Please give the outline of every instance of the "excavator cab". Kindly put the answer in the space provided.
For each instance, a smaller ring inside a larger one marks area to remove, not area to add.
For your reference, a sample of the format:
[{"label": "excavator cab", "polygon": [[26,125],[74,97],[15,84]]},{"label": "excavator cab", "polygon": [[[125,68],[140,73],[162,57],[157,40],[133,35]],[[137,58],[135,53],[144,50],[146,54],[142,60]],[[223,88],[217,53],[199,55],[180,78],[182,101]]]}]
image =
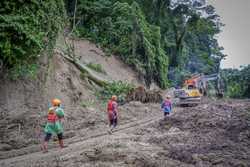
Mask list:
[{"label": "excavator cab", "polygon": [[195,88],[195,86],[193,85],[189,85],[187,86],[188,90],[196,89]]},{"label": "excavator cab", "polygon": [[200,92],[199,88],[198,90],[198,85],[200,76],[194,76],[184,81],[183,88],[175,91],[175,97],[179,98],[179,100],[178,104],[182,106],[194,106],[200,104],[202,95]]},{"label": "excavator cab", "polygon": [[[220,77],[219,74],[216,73],[216,74],[207,75],[201,74],[194,75],[184,81],[183,87],[184,88],[175,90],[174,95],[175,93],[175,97],[179,98],[179,100],[178,104],[181,105],[190,106],[188,105],[194,106],[200,104],[201,100],[202,97],[207,95],[207,82],[215,80],[217,80],[218,85],[216,86],[219,88],[220,88],[219,81]],[[219,89],[221,91],[217,91],[217,97],[223,97],[223,94],[221,90]]]}]

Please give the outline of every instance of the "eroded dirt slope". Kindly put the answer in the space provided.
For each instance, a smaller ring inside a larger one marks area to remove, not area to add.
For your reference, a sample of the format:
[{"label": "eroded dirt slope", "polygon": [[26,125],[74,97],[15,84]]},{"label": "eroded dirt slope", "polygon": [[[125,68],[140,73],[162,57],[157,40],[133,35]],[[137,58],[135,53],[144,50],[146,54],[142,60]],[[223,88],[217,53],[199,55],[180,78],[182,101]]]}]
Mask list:
[{"label": "eroded dirt slope", "polygon": [[[78,70],[70,63],[59,55],[55,54],[50,60],[47,56],[43,56],[39,62],[39,71],[36,79],[23,79],[16,81],[12,81],[2,75],[0,81],[0,157],[6,157],[6,152],[14,151],[24,147],[31,146],[39,143],[43,135],[42,128],[45,123],[47,111],[50,103],[50,100],[56,97],[61,99],[66,113],[65,129],[66,133],[66,138],[70,138],[76,136],[79,129],[99,128],[106,125],[106,114],[103,112],[104,108],[96,98],[96,87],[86,81],[81,79],[79,70]],[[136,73],[118,59],[113,56],[106,59],[101,49],[98,48],[93,44],[88,41],[79,41],[75,41],[75,52],[86,63],[90,63],[100,64],[107,74],[96,73],[101,77],[112,80],[125,80],[128,82],[136,84],[139,82],[137,79]]]}]

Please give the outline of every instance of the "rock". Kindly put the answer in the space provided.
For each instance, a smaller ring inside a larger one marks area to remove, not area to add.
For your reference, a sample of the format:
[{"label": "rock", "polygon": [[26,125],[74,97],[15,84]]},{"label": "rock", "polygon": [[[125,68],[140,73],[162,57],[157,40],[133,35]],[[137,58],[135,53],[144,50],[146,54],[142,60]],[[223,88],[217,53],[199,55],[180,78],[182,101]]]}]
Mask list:
[{"label": "rock", "polygon": [[145,112],[147,112],[145,113],[150,112],[150,108],[149,107],[145,107]]},{"label": "rock", "polygon": [[90,125],[94,126],[95,124],[95,120],[93,119],[88,121],[88,125]]},{"label": "rock", "polygon": [[12,146],[8,144],[5,144],[1,143],[0,146],[0,151],[8,151],[12,149]]},{"label": "rock", "polygon": [[96,109],[92,107],[88,107],[87,109],[91,112],[95,112],[96,110]]},{"label": "rock", "polygon": [[169,130],[170,133],[177,133],[181,131],[180,129],[175,127],[171,127]]},{"label": "rock", "polygon": [[132,101],[128,103],[130,104],[129,105],[136,107],[142,106],[142,103],[139,101]]},{"label": "rock", "polygon": [[66,131],[64,134],[64,138],[71,138],[75,136],[76,135],[75,131],[71,130],[72,131]]}]

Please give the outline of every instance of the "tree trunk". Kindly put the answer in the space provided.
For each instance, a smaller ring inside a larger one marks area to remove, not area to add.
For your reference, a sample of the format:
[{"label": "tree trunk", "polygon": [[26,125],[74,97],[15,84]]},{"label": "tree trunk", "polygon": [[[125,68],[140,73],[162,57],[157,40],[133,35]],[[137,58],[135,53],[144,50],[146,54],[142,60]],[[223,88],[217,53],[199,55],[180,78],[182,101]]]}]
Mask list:
[{"label": "tree trunk", "polygon": [[83,75],[92,81],[99,86],[103,87],[108,84],[109,84],[109,81],[103,79],[94,74],[87,66],[81,63],[78,59],[73,59],[75,58],[67,56],[61,51],[57,50],[56,52],[66,59],[67,60],[73,64],[83,73],[85,74]]},{"label": "tree trunk", "polygon": [[77,0],[75,0],[74,14],[73,19],[73,23],[72,32],[75,28],[76,22],[76,18],[77,4]]}]

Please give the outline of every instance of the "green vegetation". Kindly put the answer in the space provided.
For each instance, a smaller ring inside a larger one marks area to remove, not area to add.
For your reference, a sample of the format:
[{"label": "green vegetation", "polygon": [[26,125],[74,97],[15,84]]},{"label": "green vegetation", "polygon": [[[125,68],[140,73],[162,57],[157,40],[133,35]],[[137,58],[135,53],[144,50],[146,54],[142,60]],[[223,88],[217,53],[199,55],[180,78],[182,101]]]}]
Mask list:
[{"label": "green vegetation", "polygon": [[85,100],[87,101],[83,101],[81,104],[82,107],[85,108],[91,107],[94,106],[94,102],[95,104],[94,100]]},{"label": "green vegetation", "polygon": [[[215,35],[219,33],[222,25],[219,21],[219,17],[215,12],[212,6],[206,5],[204,1],[194,1],[190,0],[189,3],[182,3],[181,1],[173,2],[169,0],[137,0],[133,1],[129,0],[78,0],[76,5],[74,1],[67,1],[67,7],[69,16],[74,20],[74,7],[76,6],[75,21],[72,22],[76,34],[81,37],[87,38],[99,44],[105,48],[109,48],[109,51],[120,56],[123,61],[135,68],[144,79],[147,86],[154,82],[158,83],[161,88],[165,88],[171,84],[174,86],[180,84],[181,77],[187,73],[203,73],[208,74],[218,72],[220,63],[224,56],[221,52],[222,48],[218,45]],[[207,17],[201,16],[201,12],[206,13]]]},{"label": "green vegetation", "polygon": [[22,64],[18,63],[20,64],[16,64],[15,68],[11,68],[8,74],[8,77],[12,80],[18,80],[19,78],[23,78],[36,79],[37,77],[38,65],[36,64]]},{"label": "green vegetation", "polygon": [[[66,12],[72,28],[72,32],[79,37],[90,39],[92,41],[103,47],[107,54],[113,53],[118,56],[126,63],[135,69],[144,80],[148,87],[154,82],[158,84],[161,88],[180,85],[185,77],[191,74],[196,73],[212,74],[220,72],[220,62],[225,56],[215,37],[221,30],[222,24],[219,17],[212,6],[207,4],[205,0],[190,0],[188,1],[180,0],[175,1],[167,0],[76,0],[72,1],[68,0],[46,0],[42,1],[28,0],[6,0],[0,2],[0,61],[4,68],[8,69],[10,78],[15,79],[22,77],[28,77],[35,78],[38,67],[37,58],[44,53],[52,50],[55,44],[57,38],[57,34],[66,22]],[[240,70],[234,69],[226,69],[221,72],[225,84],[224,86],[227,96],[236,98],[249,97],[250,88],[249,85],[249,65]],[[124,93],[122,90],[128,91],[131,87],[123,83],[114,83],[104,88],[108,90],[101,93],[106,97],[114,93],[119,95]],[[89,63],[88,67],[98,72],[106,73],[100,64]],[[115,87],[113,91],[110,87]],[[88,74],[82,74],[83,77]]]},{"label": "green vegetation", "polygon": [[101,64],[89,63],[88,62],[87,67],[88,67],[93,70],[100,73],[106,74],[106,71],[103,69]]},{"label": "green vegetation", "polygon": [[29,64],[34,64],[33,62],[36,60],[40,52],[44,50],[50,50],[53,48],[58,32],[62,25],[64,21],[64,5],[63,0],[37,1],[32,0],[24,1],[9,0],[7,1],[0,1],[0,30],[1,28],[0,37],[0,60],[3,61],[5,67],[11,69],[10,71],[13,73],[18,72],[13,76],[17,77],[23,75],[25,70],[29,73],[33,73],[34,68],[32,66],[34,65],[29,66]]},{"label": "green vegetation", "polygon": [[115,82],[115,81],[107,85],[98,92],[97,91],[97,96],[104,102],[105,102],[109,99],[110,99],[112,95],[116,95],[118,98],[118,102],[122,102],[121,103],[125,101],[125,98],[128,93],[129,92],[134,89],[134,86],[130,84],[121,81]]},{"label": "green vegetation", "polygon": [[221,71],[222,78],[224,82],[224,90],[226,94],[228,97],[237,98],[250,98],[250,65],[243,67],[240,70],[236,69],[225,69]]}]

